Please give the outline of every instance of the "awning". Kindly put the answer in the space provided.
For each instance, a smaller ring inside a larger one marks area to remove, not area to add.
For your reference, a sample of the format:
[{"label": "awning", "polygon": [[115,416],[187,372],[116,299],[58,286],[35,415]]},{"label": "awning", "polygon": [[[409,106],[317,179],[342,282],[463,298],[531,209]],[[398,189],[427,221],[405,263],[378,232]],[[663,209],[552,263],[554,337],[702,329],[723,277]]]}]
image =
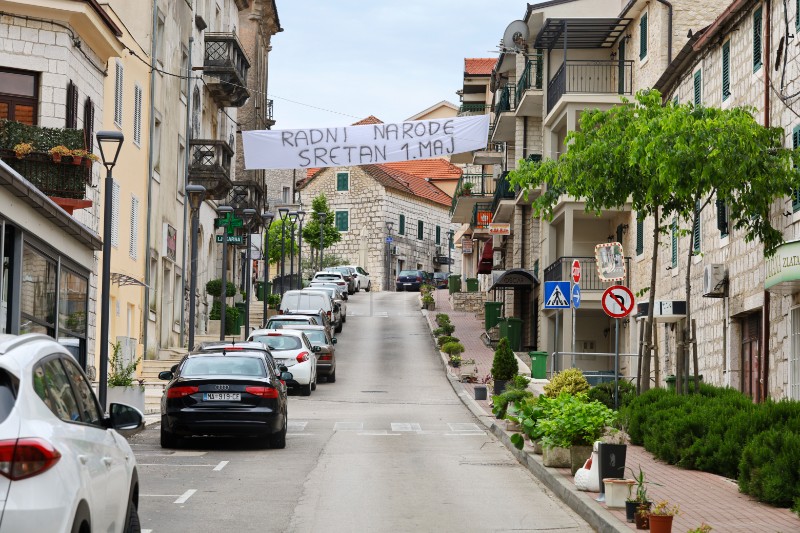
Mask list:
[{"label": "awning", "polygon": [[483,248],[479,264],[478,263],[477,274],[489,274],[492,272],[493,258],[493,239],[489,239],[485,244]]},{"label": "awning", "polygon": [[556,48],[564,48],[566,39],[566,47],[570,49],[584,49],[611,48],[619,39],[631,21],[627,18],[565,18],[563,19],[548,19],[538,34],[533,47],[550,50]]},{"label": "awning", "polygon": [[518,268],[501,271],[493,271],[493,283],[488,290],[501,289],[516,289],[531,290],[535,285],[539,285],[539,281],[531,270]]}]

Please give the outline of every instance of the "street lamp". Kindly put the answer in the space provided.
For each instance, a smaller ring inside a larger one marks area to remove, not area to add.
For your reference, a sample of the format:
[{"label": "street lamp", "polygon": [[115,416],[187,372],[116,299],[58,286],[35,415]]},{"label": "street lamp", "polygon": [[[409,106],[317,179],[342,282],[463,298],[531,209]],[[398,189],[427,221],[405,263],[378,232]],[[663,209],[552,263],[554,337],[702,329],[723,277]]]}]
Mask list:
[{"label": "street lamp", "polygon": [[250,328],[250,310],[251,288],[252,277],[251,256],[251,235],[252,231],[251,224],[255,221],[258,214],[256,210],[251,208],[247,208],[242,211],[244,228],[246,232],[246,242],[247,248],[246,252],[245,285],[245,331],[243,340],[247,340]]},{"label": "street lamp", "polygon": [[271,294],[270,285],[268,285],[269,273],[269,264],[270,260],[269,255],[269,230],[274,217],[274,214],[270,212],[266,212],[261,214],[265,235],[264,248],[262,254],[264,262],[263,287],[264,294],[263,297],[263,316],[262,327],[266,323],[268,308],[268,296]]},{"label": "street lamp", "polygon": [[288,218],[290,222],[290,280],[289,285],[290,289],[294,287],[293,281],[294,269],[294,253],[295,243],[294,239],[295,223],[298,217],[298,213],[294,211],[288,213]]},{"label": "street lamp", "polygon": [[386,227],[388,231],[388,236],[386,240],[386,289],[387,293],[390,289],[391,283],[391,234],[393,226],[393,222],[389,221],[390,222],[386,222]]},{"label": "street lamp", "polygon": [[[113,184],[112,170],[117,161],[124,138],[122,132],[112,131],[99,131],[96,135],[100,151],[102,162],[107,171],[104,185],[105,189],[104,200],[104,220],[101,307],[100,346],[100,365],[99,398],[103,409],[107,409],[106,400],[107,395],[109,334],[110,304],[110,280],[111,276],[110,267],[112,220]],[[106,151],[114,156],[109,159],[106,158]]]},{"label": "street lamp", "polygon": [[297,212],[297,219],[299,222],[299,233],[298,256],[298,272],[299,274],[298,289],[302,289],[302,235],[303,223],[304,217],[306,213],[302,209]]},{"label": "street lamp", "polygon": [[281,296],[285,291],[284,283],[285,279],[285,221],[289,213],[289,209],[285,207],[277,208],[281,221],[281,254],[280,277],[281,286],[280,290]]},{"label": "street lamp", "polygon": [[319,212],[318,215],[320,231],[319,254],[319,270],[322,271],[323,269],[323,260],[324,238],[324,227],[327,217],[327,212]]},{"label": "street lamp", "polygon": [[201,185],[189,184],[184,188],[188,197],[191,211],[191,236],[190,291],[189,314],[189,326],[188,347],[190,351],[194,348],[195,329],[195,323],[197,280],[197,238],[199,231],[199,210],[205,197],[206,191],[205,187]]},{"label": "street lamp", "polygon": [[[449,240],[448,243],[448,274],[452,274],[452,262],[451,253],[453,246],[453,240],[454,232],[452,229],[448,231]],[[449,279],[448,282],[449,284]]]},{"label": "street lamp", "polygon": [[[225,341],[227,306],[227,248],[228,228],[223,225],[222,243],[221,296],[220,327],[220,340]],[[218,206],[217,210],[220,215],[227,215],[234,212],[233,207],[224,205]]]}]

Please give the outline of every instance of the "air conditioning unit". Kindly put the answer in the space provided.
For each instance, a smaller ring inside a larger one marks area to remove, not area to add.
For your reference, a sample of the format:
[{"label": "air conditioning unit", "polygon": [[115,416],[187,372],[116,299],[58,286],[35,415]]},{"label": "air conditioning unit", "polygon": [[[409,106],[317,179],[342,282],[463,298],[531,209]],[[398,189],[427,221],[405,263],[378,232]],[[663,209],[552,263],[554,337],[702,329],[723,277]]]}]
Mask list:
[{"label": "air conditioning unit", "polygon": [[726,296],[727,288],[727,274],[724,265],[720,264],[705,265],[703,279],[703,297],[720,298]]}]

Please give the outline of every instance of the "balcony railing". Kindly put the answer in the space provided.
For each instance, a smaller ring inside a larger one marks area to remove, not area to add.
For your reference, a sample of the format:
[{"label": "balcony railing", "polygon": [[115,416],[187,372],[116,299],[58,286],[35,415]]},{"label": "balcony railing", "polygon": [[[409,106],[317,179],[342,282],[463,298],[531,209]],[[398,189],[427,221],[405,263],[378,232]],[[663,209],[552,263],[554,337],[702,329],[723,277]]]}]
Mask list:
[{"label": "balcony railing", "polygon": [[507,84],[502,88],[500,97],[495,107],[494,111],[496,116],[495,119],[503,112],[509,112],[514,110],[515,102],[515,88],[512,86]]},{"label": "balcony railing", "polygon": [[543,58],[541,54],[536,54],[526,62],[525,68],[518,81],[516,93],[520,99],[528,89],[533,88],[537,90],[541,90],[543,86]]},{"label": "balcony railing", "polygon": [[[571,271],[573,261],[578,260],[581,266],[581,276],[580,285],[582,291],[599,291],[607,289],[612,283],[600,280],[597,272],[596,261],[594,257],[560,257],[553,263],[544,269],[544,281],[567,281],[572,279]],[[630,257],[625,257],[625,268],[626,266],[624,285],[630,286]]]},{"label": "balcony railing", "polygon": [[474,103],[472,104],[462,104],[459,109],[458,116],[469,116],[486,114],[490,107],[490,106],[484,103]]},{"label": "balcony railing", "polygon": [[465,197],[482,197],[492,195],[494,191],[494,181],[491,174],[485,173],[480,174],[463,174],[457,184],[454,195],[452,199],[450,212],[451,216],[455,211],[457,205],[460,198]]},{"label": "balcony railing", "polygon": [[2,160],[36,187],[44,194],[51,197],[83,200],[86,196],[86,186],[92,183],[91,167],[83,163],[76,165],[71,163],[72,158],[65,156],[60,163],[55,163],[51,155],[45,152],[33,152],[21,159],[17,158],[15,153],[11,150],[1,149],[0,154]]},{"label": "balcony railing", "polygon": [[485,202],[478,202],[473,208],[473,214],[471,224],[473,228],[487,229],[492,220],[491,203]]},{"label": "balcony railing", "polygon": [[241,107],[250,95],[247,89],[247,75],[250,64],[235,34],[231,33],[205,33],[205,52],[203,70],[211,78],[207,84],[212,96],[221,107]]},{"label": "balcony railing", "polygon": [[514,200],[516,197],[516,193],[514,188],[508,180],[507,177],[509,172],[504,172],[498,180],[496,188],[493,196],[493,200],[491,206],[491,212],[496,214],[499,203],[504,200]]},{"label": "balcony railing", "polygon": [[568,93],[599,94],[632,94],[632,83],[633,61],[605,60],[567,60],[558,70],[548,84],[547,105],[548,114],[563,96]]},{"label": "balcony railing", "polygon": [[189,141],[191,154],[189,170],[189,182],[205,186],[207,197],[219,200],[226,199],[228,192],[232,186],[230,175],[233,151],[227,142],[219,140],[210,140],[197,139]]},{"label": "balcony railing", "polygon": [[234,208],[234,212],[238,215],[245,209],[253,209],[260,213],[265,210],[264,200],[265,196],[261,185],[255,181],[249,180],[237,180],[233,182],[227,198],[228,205]]}]

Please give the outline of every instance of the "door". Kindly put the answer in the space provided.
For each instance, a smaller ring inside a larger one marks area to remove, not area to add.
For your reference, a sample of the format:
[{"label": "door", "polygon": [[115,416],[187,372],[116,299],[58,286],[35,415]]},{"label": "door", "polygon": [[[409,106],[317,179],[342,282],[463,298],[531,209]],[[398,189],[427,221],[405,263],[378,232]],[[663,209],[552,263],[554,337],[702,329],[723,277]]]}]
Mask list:
[{"label": "door", "polygon": [[742,380],[741,389],[743,393],[751,397],[754,401],[759,402],[763,399],[761,396],[761,369],[760,336],[761,312],[756,312],[741,319],[742,321]]},{"label": "door", "polygon": [[173,321],[173,313],[172,298],[173,294],[171,270],[170,265],[165,259],[163,270],[161,299],[162,298],[160,314],[161,329],[160,346],[165,348],[170,346],[172,325]]}]

